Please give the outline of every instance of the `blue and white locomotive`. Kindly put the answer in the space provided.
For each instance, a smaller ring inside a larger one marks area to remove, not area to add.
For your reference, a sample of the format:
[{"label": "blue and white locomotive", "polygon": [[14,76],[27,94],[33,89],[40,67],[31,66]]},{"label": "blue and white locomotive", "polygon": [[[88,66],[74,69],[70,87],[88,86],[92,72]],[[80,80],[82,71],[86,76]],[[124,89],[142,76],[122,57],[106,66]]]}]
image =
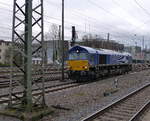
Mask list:
[{"label": "blue and white locomotive", "polygon": [[77,80],[86,79],[94,79],[96,78],[106,76],[104,75],[121,74],[127,72],[129,72],[131,69],[132,58],[131,54],[127,53],[122,53],[110,50],[104,49],[96,49],[84,46],[73,46],[69,51],[69,57],[67,61],[68,71],[69,78]]}]

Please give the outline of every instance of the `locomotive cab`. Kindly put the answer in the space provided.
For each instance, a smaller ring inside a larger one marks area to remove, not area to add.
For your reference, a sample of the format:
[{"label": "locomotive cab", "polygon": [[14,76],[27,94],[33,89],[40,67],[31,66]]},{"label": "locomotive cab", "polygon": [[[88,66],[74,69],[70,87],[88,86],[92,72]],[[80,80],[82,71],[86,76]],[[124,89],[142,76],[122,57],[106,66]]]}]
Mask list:
[{"label": "locomotive cab", "polygon": [[84,78],[83,81],[85,78],[89,78],[91,74],[90,73],[91,68],[95,66],[93,65],[96,65],[96,59],[97,61],[95,51],[94,49],[89,49],[87,46],[87,48],[80,46],[75,46],[69,50],[69,57],[67,61],[68,72],[69,78],[73,79],[78,80],[82,78]]},{"label": "locomotive cab", "polygon": [[88,55],[87,53],[79,52],[79,50],[78,50],[75,52],[69,53],[69,58],[67,62],[68,69],[74,71],[78,71],[89,70],[89,66]]}]

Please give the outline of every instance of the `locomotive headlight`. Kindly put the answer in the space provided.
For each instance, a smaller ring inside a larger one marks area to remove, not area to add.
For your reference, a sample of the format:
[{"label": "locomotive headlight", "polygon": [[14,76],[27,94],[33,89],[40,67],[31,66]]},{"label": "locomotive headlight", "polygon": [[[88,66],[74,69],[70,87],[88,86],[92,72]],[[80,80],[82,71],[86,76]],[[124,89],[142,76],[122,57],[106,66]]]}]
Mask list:
[{"label": "locomotive headlight", "polygon": [[89,67],[85,66],[85,70],[86,69]]},{"label": "locomotive headlight", "polygon": [[71,66],[67,66],[67,69],[71,69]]},{"label": "locomotive headlight", "polygon": [[86,66],[82,67],[85,69],[88,69],[88,67]]}]

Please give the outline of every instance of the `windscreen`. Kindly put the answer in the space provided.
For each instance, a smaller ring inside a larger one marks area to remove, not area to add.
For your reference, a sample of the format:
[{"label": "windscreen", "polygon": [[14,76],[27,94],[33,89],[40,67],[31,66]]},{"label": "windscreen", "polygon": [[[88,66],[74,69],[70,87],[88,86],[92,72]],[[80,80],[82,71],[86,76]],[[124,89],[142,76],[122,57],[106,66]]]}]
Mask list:
[{"label": "windscreen", "polygon": [[69,56],[69,60],[87,60],[88,58],[88,54],[86,53],[77,53],[73,52],[75,53],[70,53]]}]

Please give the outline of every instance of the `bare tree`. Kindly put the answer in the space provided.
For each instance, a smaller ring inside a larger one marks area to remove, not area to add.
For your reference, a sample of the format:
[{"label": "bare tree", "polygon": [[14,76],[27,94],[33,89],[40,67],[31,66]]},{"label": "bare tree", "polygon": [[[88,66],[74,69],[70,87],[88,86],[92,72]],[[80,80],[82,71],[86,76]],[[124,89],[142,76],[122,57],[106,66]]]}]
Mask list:
[{"label": "bare tree", "polygon": [[52,40],[54,40],[58,39],[58,37],[59,29],[57,25],[53,24],[52,23],[50,33]]},{"label": "bare tree", "polygon": [[45,35],[45,40],[50,41],[52,41],[58,39],[59,28],[58,27],[56,24],[52,24],[49,29],[49,30]]}]

